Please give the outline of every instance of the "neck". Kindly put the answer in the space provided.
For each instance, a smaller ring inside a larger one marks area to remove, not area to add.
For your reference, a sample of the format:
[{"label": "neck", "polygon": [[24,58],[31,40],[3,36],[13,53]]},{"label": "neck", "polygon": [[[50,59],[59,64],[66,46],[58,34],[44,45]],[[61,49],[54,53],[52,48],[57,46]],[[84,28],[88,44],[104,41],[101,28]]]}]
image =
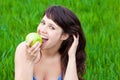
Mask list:
[{"label": "neck", "polygon": [[48,50],[41,50],[42,56],[43,57],[50,57],[48,58],[53,57],[54,57],[58,55],[60,53],[58,51]]},{"label": "neck", "polygon": [[60,55],[59,52],[60,44],[57,45],[51,48],[46,49],[42,49],[41,52],[43,57],[49,57],[50,58],[51,57],[52,58],[56,56]]}]

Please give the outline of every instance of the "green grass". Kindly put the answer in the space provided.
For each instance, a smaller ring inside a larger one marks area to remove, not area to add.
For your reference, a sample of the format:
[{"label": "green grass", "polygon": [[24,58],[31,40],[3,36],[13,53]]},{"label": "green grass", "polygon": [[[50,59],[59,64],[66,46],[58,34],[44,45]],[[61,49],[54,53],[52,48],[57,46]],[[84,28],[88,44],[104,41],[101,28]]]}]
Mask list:
[{"label": "green grass", "polygon": [[14,55],[16,47],[20,42],[24,41],[25,37],[29,32],[36,31],[36,29],[41,19],[43,13],[46,8],[51,5],[61,5],[65,6],[75,12],[77,16],[78,16],[80,20],[86,36],[87,41],[86,50],[87,54],[86,69],[86,73],[84,77],[87,80],[120,80],[120,45],[120,16],[120,9],[119,4],[120,6],[120,1],[118,0],[48,0],[50,1],[44,0],[0,0],[0,79],[3,80],[13,80],[14,78]]}]

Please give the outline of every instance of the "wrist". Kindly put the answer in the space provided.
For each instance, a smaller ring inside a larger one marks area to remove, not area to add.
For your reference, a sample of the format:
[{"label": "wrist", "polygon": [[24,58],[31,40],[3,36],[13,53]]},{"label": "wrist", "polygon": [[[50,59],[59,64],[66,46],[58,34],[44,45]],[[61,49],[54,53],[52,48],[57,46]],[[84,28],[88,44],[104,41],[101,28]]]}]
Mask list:
[{"label": "wrist", "polygon": [[70,57],[69,55],[69,61],[76,61],[76,59],[75,55],[71,55]]}]

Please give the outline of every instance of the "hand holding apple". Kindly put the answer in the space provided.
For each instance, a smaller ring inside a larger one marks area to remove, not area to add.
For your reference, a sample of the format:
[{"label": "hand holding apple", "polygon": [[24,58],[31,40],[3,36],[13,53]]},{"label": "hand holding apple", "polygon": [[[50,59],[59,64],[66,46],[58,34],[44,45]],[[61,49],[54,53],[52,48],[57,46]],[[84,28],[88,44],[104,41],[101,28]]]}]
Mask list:
[{"label": "hand holding apple", "polygon": [[38,33],[32,32],[33,33],[29,33],[26,37],[25,41],[27,42],[31,40],[32,40],[31,45],[30,43],[30,48],[32,46],[38,41],[39,41],[41,45],[42,41],[42,39],[40,35]]}]

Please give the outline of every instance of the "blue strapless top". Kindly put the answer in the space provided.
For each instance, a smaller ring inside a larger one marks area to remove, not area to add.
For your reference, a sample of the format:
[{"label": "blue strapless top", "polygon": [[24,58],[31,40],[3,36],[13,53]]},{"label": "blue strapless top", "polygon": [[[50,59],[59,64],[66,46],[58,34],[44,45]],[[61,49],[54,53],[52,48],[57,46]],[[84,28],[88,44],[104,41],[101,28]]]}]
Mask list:
[{"label": "blue strapless top", "polygon": [[[62,80],[62,76],[60,75],[57,80]],[[36,79],[33,75],[33,80],[37,80]]]}]

